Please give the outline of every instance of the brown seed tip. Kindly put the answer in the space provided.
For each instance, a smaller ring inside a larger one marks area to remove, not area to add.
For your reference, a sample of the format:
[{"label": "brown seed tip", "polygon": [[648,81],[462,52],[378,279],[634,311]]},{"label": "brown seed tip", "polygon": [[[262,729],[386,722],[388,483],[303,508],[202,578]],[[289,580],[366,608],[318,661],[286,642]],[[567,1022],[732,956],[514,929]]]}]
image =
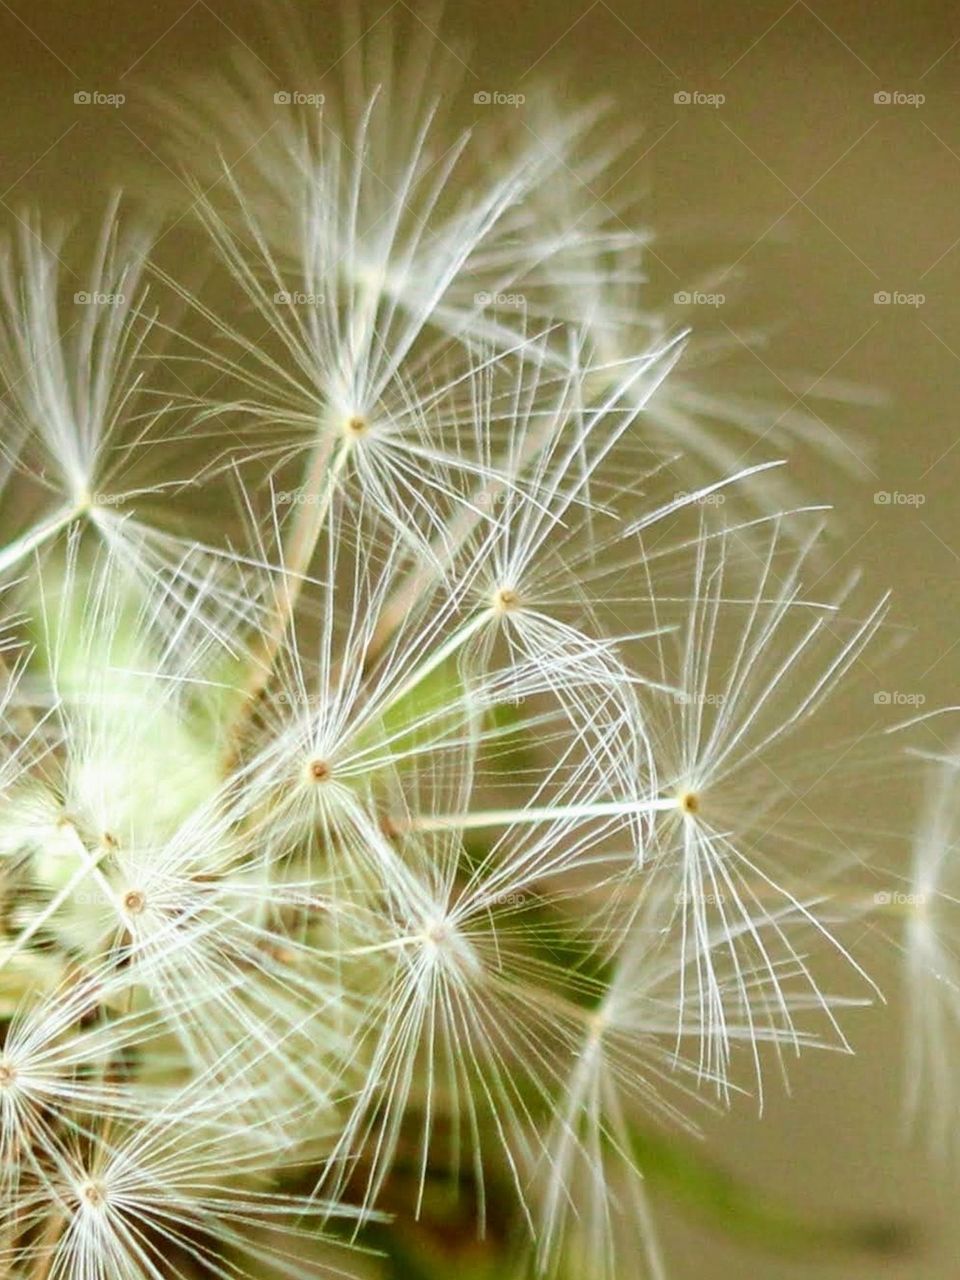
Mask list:
[{"label": "brown seed tip", "polygon": [[492,600],[492,607],[496,613],[505,613],[515,610],[520,607],[521,602],[519,594],[513,587],[500,587],[494,592]]},{"label": "brown seed tip", "polygon": [[125,910],[130,914],[136,915],[142,913],[146,905],[146,898],[143,892],[135,889],[131,889],[126,892],[123,899],[123,905]]},{"label": "brown seed tip", "polygon": [[363,416],[357,415],[353,415],[347,419],[345,426],[346,433],[350,436],[357,437],[367,434],[368,426],[367,420]]},{"label": "brown seed tip", "polygon": [[321,760],[312,760],[308,766],[308,776],[311,781],[317,783],[322,783],[328,780],[332,775],[332,767],[327,761]]},{"label": "brown seed tip", "polygon": [[425,941],[434,946],[438,947],[444,944],[447,940],[449,936],[449,929],[447,925],[443,920],[438,921],[430,921],[425,924],[423,935]]},{"label": "brown seed tip", "polygon": [[403,833],[402,825],[387,813],[380,816],[380,829],[383,835],[389,840],[394,840],[399,838]]},{"label": "brown seed tip", "polygon": [[0,1059],[0,1087],[6,1087],[10,1085],[14,1082],[16,1075],[15,1069],[11,1063],[5,1059]]},{"label": "brown seed tip", "polygon": [[88,1181],[81,1186],[80,1190],[80,1194],[82,1198],[86,1203],[95,1208],[100,1207],[105,1202],[105,1194],[104,1189],[100,1183],[93,1181]]},{"label": "brown seed tip", "polygon": [[691,815],[697,813],[700,807],[700,800],[696,793],[689,791],[685,791],[680,796],[678,802],[679,807],[683,812]]}]

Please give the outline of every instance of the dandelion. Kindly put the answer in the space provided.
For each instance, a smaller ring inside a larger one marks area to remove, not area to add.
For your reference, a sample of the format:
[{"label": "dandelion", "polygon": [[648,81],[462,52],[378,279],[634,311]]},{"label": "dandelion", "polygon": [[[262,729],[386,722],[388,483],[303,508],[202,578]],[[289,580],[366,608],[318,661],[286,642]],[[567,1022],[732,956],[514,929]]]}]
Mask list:
[{"label": "dandelion", "polygon": [[[803,895],[793,890],[787,855],[796,847],[811,857],[810,834],[792,831],[788,819],[795,795],[789,780],[789,760],[781,764],[779,752],[833,693],[881,625],[886,603],[883,599],[862,619],[838,631],[835,602],[804,599],[801,584],[807,553],[803,547],[782,565],[775,560],[782,530],[775,522],[758,557],[752,588],[742,600],[725,595],[726,536],[699,548],[690,605],[683,628],[676,685],[682,692],[665,701],[671,712],[656,738],[663,794],[674,798],[661,826],[663,858],[672,866],[678,890],[676,913],[682,935],[701,958],[696,965],[696,992],[708,1055],[718,1048],[722,1059],[726,1051],[725,1000],[714,967],[711,918],[729,935],[724,949],[738,968],[740,952],[754,954],[743,966],[761,965],[777,990],[775,950],[804,967],[778,920],[783,910],[800,912],[830,940]],[[739,615],[724,643],[723,613]],[[815,852],[823,834],[815,828],[811,844]],[[752,922],[763,918],[769,928],[758,930]],[[773,839],[775,854],[765,852]]]},{"label": "dandelion", "polygon": [[[280,1274],[299,1276],[324,1274],[324,1269],[305,1260],[298,1251],[308,1231],[297,1223],[305,1212],[331,1211],[330,1205],[312,1207],[299,1198],[256,1184],[277,1170],[279,1153],[271,1134],[255,1127],[226,1124],[214,1113],[209,1095],[194,1083],[146,1121],[130,1127],[122,1120],[114,1133],[93,1132],[90,1142],[67,1144],[55,1154],[51,1168],[22,1202],[20,1227],[47,1218],[49,1224],[38,1242],[24,1246],[23,1256],[34,1259],[54,1276],[157,1277],[166,1273],[180,1277],[194,1273],[223,1274],[219,1256],[234,1253],[249,1267],[277,1266]],[[242,1146],[247,1190],[224,1193],[224,1176],[234,1164]],[[271,1226],[276,1243],[251,1245],[248,1228],[256,1222]],[[230,1100],[243,1107],[242,1087]]]},{"label": "dandelion", "polygon": [[[756,417],[676,382],[690,337],[651,319],[628,198],[588,202],[569,174],[604,183],[623,152],[608,108],[543,109],[519,144],[498,126],[471,138],[451,128],[441,91],[458,83],[452,64],[415,42],[401,55],[386,21],[306,113],[249,64],[166,126],[188,152],[195,236],[216,267],[205,291],[177,275],[111,205],[91,259],[89,299],[64,310],[74,243],[29,220],[0,262],[0,473],[5,624],[0,627],[0,1252],[6,1272],[30,1280],[143,1280],[340,1274],[367,1245],[366,1267],[413,1273],[422,1243],[444,1230],[439,1187],[460,1195],[496,1269],[540,1276],[668,1274],[652,1221],[653,1155],[699,1135],[699,1107],[721,1113],[741,1091],[764,1103],[770,1080],[808,1049],[849,1051],[845,1016],[875,991],[842,925],[855,912],[837,885],[869,855],[860,819],[823,801],[868,724],[828,752],[818,717],[876,646],[888,602],[855,607],[855,576],[828,590],[817,556],[825,508],[785,497],[786,458],[738,453],[765,433]],[[939,905],[912,918],[907,957],[924,997],[914,1014],[938,1044],[916,1049],[921,1078],[946,1091],[944,1046],[954,1015],[949,946],[938,919],[950,891],[953,760],[944,765],[918,846],[916,884]],[[827,986],[818,952],[841,956],[853,995]],[[511,286],[525,293],[512,312],[489,298]],[[247,164],[219,153],[211,120]],[[183,332],[167,320],[171,300],[186,302]],[[220,529],[199,507],[223,499]],[[726,496],[757,509],[730,515]]]},{"label": "dandelion", "polygon": [[[941,1157],[952,1155],[950,1117],[956,1106],[950,1048],[956,1036],[960,979],[952,933],[952,915],[956,900],[954,879],[957,843],[957,744],[954,737],[934,750],[910,750],[925,761],[926,776],[910,874],[895,890],[882,890],[873,897],[875,919],[894,923],[902,952],[910,1034],[905,1039],[906,1110],[909,1121],[925,1130],[932,1148]],[[954,708],[946,708],[917,717],[911,723],[928,720]]]},{"label": "dandelion", "polygon": [[148,242],[141,234],[121,236],[115,203],[106,214],[86,287],[75,293],[72,315],[64,310],[64,236],[45,240],[40,225],[22,224],[18,237],[4,245],[0,283],[5,309],[0,334],[0,366],[3,372],[5,456],[11,466],[25,472],[47,498],[47,512],[4,549],[2,568],[14,566],[76,522],[87,519],[106,536],[114,536],[123,523],[117,508],[149,491],[131,481],[139,454],[134,445],[148,437],[152,424],[135,406],[151,319],[143,311],[142,269]]}]

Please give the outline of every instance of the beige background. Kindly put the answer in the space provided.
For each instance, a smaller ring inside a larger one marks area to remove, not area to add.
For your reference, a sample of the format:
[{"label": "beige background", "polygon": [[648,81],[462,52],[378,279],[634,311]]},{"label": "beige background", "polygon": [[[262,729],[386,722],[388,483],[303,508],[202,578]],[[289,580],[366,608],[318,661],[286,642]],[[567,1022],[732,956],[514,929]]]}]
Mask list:
[{"label": "beige background", "polygon": [[[767,346],[741,345],[735,357],[741,379],[772,395],[785,395],[780,376],[809,388],[828,375],[885,391],[887,406],[844,407],[835,417],[860,460],[857,480],[800,453],[796,469],[812,493],[839,506],[853,551],[875,589],[894,587],[896,620],[916,629],[896,666],[896,688],[939,702],[957,701],[960,666],[960,453],[957,418],[960,362],[960,12],[945,4],[879,3],[651,3],[557,0],[535,5],[467,0],[449,7],[442,32],[466,42],[462,96],[451,103],[454,113],[485,127],[471,99],[477,89],[533,93],[540,77],[554,80],[571,100],[606,91],[645,129],[629,180],[646,189],[646,218],[658,234],[657,296],[688,286],[705,266],[736,262],[743,283],[716,314],[689,317],[696,326],[769,329]],[[265,23],[245,0],[155,0],[150,4],[0,0],[0,199],[11,216],[33,201],[67,212],[98,207],[108,184],[128,178],[149,198],[178,191],[177,180],[156,153],[160,127],[141,101],[146,85],[170,85],[180,73],[222,63],[227,50],[242,41],[271,64],[276,54],[265,34],[280,23],[278,6]],[[856,1058],[807,1059],[794,1074],[792,1099],[774,1091],[761,1123],[746,1105],[714,1132],[714,1147],[730,1166],[812,1210],[847,1206],[914,1219],[920,1227],[920,1246],[910,1257],[890,1264],[799,1266],[740,1251],[661,1212],[673,1277],[757,1276],[772,1280],[811,1274],[932,1280],[960,1275],[959,1177],[937,1169],[899,1133],[900,1040],[894,963],[888,958],[877,969],[892,998],[889,1009],[853,1019]],[[333,62],[341,46],[337,5],[308,6],[321,65]],[[72,95],[82,89],[128,95],[123,108],[75,106]],[[883,813],[883,796],[866,791],[850,799],[878,824],[904,818]],[[875,491],[923,494],[923,506],[878,505]],[[924,294],[922,306],[874,304],[877,291]],[[722,107],[674,103],[678,91],[726,95]],[[875,104],[877,91],[925,95],[922,106]]]}]

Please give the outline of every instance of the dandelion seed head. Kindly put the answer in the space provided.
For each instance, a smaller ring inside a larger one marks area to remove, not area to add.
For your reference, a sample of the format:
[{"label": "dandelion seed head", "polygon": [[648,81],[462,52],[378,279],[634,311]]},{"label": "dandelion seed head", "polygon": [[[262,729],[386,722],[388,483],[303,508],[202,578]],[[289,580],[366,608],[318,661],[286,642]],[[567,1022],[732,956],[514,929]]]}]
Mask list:
[{"label": "dandelion seed head", "polygon": [[449,931],[446,922],[439,920],[426,922],[422,936],[427,945],[439,949],[449,937]]},{"label": "dandelion seed head", "polygon": [[424,920],[420,936],[424,954],[434,964],[449,970],[475,976],[482,971],[482,962],[471,942],[450,918],[435,915]]},{"label": "dandelion seed head", "polygon": [[601,1006],[591,1012],[586,1019],[587,1031],[587,1044],[594,1047],[599,1046],[612,1020],[611,1013],[605,1001]]},{"label": "dandelion seed head", "polygon": [[142,890],[136,889],[128,889],[124,894],[122,900],[123,910],[130,915],[139,915],[143,913],[147,905],[147,899],[146,895]]},{"label": "dandelion seed head", "polygon": [[331,780],[334,773],[333,766],[327,759],[311,759],[306,765],[306,776],[309,783],[316,784],[322,784]]},{"label": "dandelion seed head", "polygon": [[355,414],[348,417],[344,424],[344,432],[348,439],[360,439],[367,435],[371,429],[370,424],[366,416]]},{"label": "dandelion seed head", "polygon": [[[600,179],[620,152],[600,108],[548,117],[518,149],[455,132],[429,32],[373,72],[361,59],[324,112],[269,109],[284,98],[259,70],[180,126],[191,138],[215,116],[242,165],[215,165],[192,207],[234,299],[221,308],[154,266],[156,279],[192,310],[175,355],[196,377],[155,386],[143,267],[107,218],[89,278],[113,302],[64,315],[59,252],[28,230],[0,264],[0,485],[32,471],[40,517],[0,550],[0,575],[16,568],[27,697],[0,690],[1,969],[0,1202],[10,1250],[49,1246],[44,1275],[148,1280],[173,1267],[244,1276],[313,1274],[316,1216],[365,1220],[418,1180],[416,1215],[429,1216],[437,1161],[470,1176],[481,1235],[488,1204],[506,1219],[507,1192],[530,1230],[540,1273],[634,1274],[650,1240],[636,1135],[651,1118],[683,1126],[700,1090],[729,1100],[742,1046],[760,1084],[761,1055],[844,1041],[815,970],[811,937],[841,950],[815,913],[830,886],[769,823],[767,755],[812,716],[881,624],[882,608],[842,626],[838,606],[800,599],[807,543],[784,552],[781,514],[728,524],[710,497],[750,479],[762,512],[780,512],[771,461],[717,475],[658,503],[654,484],[730,460],[750,420],[719,433],[722,404],[670,388],[686,339],[647,312],[639,240],[613,212],[587,209],[569,173]],[[914,953],[936,1026],[955,1019],[960,987],[939,919],[916,915]],[[185,424],[191,493],[158,459]],[[947,887],[938,830],[924,842],[924,884]],[[800,1019],[814,1010],[829,1032],[808,1035]],[[518,307],[493,305],[505,286],[519,293]]]},{"label": "dandelion seed head", "polygon": [[522,606],[522,599],[520,593],[512,586],[500,586],[493,592],[491,600],[491,608],[496,615],[503,615],[518,611]]},{"label": "dandelion seed head", "polygon": [[681,812],[691,817],[697,814],[701,807],[701,797],[698,792],[691,790],[681,790],[677,798],[677,805]]},{"label": "dandelion seed head", "polygon": [[77,1194],[82,1206],[88,1210],[98,1212],[104,1210],[107,1204],[107,1188],[101,1180],[90,1179],[80,1183],[77,1189]]}]

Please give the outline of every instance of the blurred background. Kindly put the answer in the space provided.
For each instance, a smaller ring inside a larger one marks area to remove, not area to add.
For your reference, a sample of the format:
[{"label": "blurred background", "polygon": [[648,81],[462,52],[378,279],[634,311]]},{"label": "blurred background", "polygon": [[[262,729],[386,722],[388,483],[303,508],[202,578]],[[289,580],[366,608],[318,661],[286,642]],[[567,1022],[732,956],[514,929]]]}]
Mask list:
[{"label": "blurred background", "polygon": [[[651,301],[700,332],[725,339],[738,385],[789,408],[809,408],[837,432],[849,469],[798,449],[793,472],[807,493],[838,508],[837,557],[863,566],[870,587],[895,591],[894,617],[909,638],[890,674],[863,685],[927,708],[960,701],[960,440],[957,421],[960,336],[960,15],[951,4],[686,1],[655,5],[636,0],[554,0],[538,5],[459,0],[445,11],[371,0],[359,15],[360,28],[385,20],[434,33],[462,60],[462,80],[445,103],[455,120],[474,127],[534,128],[536,95],[546,83],[571,105],[600,94],[612,97],[640,136],[594,196],[600,202],[636,193],[643,225],[653,230]],[[285,9],[237,0],[101,0],[0,0],[0,64],[4,93],[0,132],[0,217],[9,223],[34,204],[68,216],[98,213],[110,188],[122,185],[185,218],[192,200],[163,144],[163,124],[146,100],[147,89],[174,90],[182,77],[226,69],[232,50],[250,50],[283,89],[323,93],[348,45],[337,3],[297,4],[325,81],[292,85],[278,50]],[[743,1249],[661,1201],[657,1205],[671,1277],[883,1276],[895,1280],[946,1280],[960,1273],[959,1174],[930,1160],[901,1128],[902,1032],[895,954],[861,940],[890,1004],[850,1020],[855,1057],[809,1055],[791,1075],[791,1096],[772,1090],[762,1120],[746,1099],[731,1118],[709,1123],[710,1149],[727,1167],[810,1214],[845,1208],[916,1225],[913,1251],[891,1260],[797,1262]],[[894,809],[881,787],[866,786],[849,796],[854,818],[904,835],[886,848],[905,867],[912,815]],[[837,383],[859,386],[865,394],[834,409],[818,397]],[[888,707],[870,705],[860,718],[888,722]],[[921,731],[932,747],[947,726],[936,721]]]}]

